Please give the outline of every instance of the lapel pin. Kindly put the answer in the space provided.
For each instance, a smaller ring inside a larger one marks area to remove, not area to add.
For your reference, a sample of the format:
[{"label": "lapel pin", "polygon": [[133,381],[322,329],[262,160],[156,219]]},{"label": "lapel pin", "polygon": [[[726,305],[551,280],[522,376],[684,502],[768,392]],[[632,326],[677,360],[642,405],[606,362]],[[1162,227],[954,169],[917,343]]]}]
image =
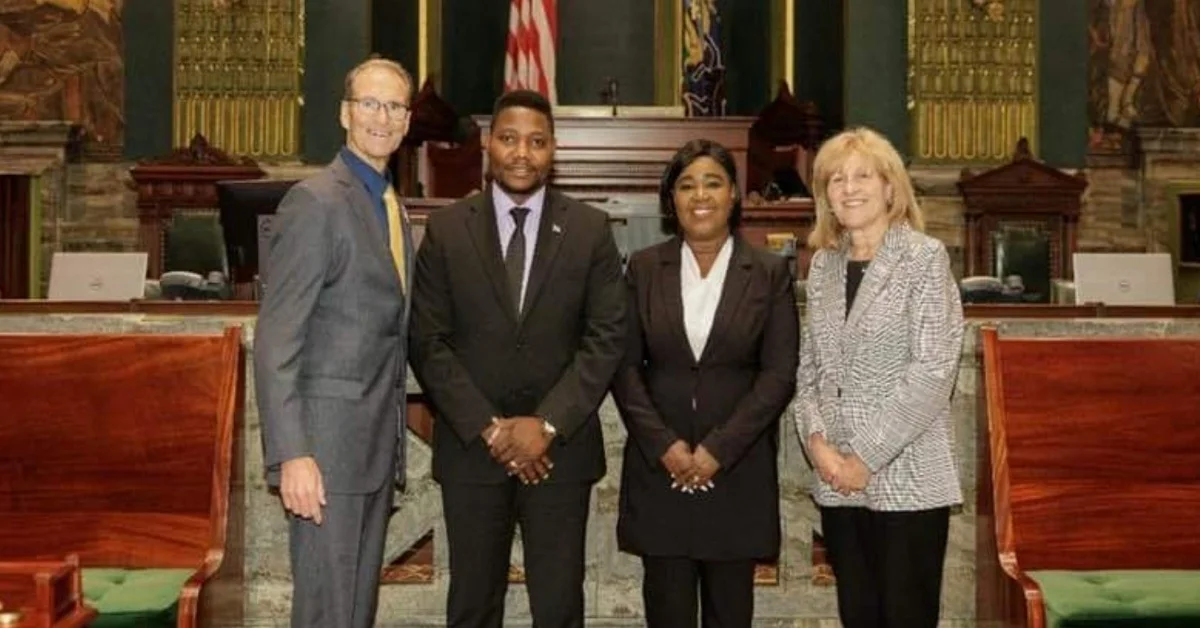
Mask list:
[{"label": "lapel pin", "polygon": [[552,232],[557,234],[561,234],[563,231],[562,227],[558,224],[554,223],[556,224],[552,224]]}]

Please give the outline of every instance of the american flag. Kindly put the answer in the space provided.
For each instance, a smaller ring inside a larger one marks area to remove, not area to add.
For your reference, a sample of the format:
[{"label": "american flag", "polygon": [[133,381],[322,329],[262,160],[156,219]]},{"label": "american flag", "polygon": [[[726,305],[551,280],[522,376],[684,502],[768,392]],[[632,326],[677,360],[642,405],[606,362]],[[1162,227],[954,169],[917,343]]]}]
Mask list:
[{"label": "american flag", "polygon": [[509,28],[505,66],[505,90],[527,89],[541,92],[553,105],[557,102],[555,78],[556,44],[557,27],[556,0],[511,0]]}]

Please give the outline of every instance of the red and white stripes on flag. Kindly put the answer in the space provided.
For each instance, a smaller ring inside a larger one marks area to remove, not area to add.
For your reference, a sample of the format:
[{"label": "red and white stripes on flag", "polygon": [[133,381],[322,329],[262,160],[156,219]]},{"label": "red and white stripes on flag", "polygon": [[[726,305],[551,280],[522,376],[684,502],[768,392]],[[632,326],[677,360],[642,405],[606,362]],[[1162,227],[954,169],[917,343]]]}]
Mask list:
[{"label": "red and white stripes on flag", "polygon": [[511,0],[509,27],[505,65],[505,90],[527,89],[539,92],[553,104],[557,102],[555,79],[557,28],[556,0]]}]

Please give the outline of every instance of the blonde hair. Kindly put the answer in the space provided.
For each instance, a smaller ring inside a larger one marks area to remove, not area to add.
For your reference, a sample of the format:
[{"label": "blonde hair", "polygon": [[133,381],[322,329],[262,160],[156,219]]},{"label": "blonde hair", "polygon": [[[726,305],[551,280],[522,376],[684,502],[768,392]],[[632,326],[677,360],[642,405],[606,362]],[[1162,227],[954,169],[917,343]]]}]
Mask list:
[{"label": "blonde hair", "polygon": [[906,223],[917,231],[924,231],[924,218],[917,202],[913,186],[901,157],[891,143],[879,133],[866,127],[857,127],[845,130],[823,143],[814,160],[813,191],[816,207],[816,222],[808,237],[808,245],[814,249],[833,249],[839,246],[843,228],[834,214],[828,193],[830,178],[842,168],[852,154],[865,159],[892,189],[888,212],[891,224]]},{"label": "blonde hair", "polygon": [[402,79],[408,88],[410,97],[415,93],[415,86],[411,74],[398,62],[378,56],[372,56],[349,70],[345,76],[343,100],[349,101],[354,99],[353,83],[358,74],[365,70],[372,68],[381,68],[390,70]]}]

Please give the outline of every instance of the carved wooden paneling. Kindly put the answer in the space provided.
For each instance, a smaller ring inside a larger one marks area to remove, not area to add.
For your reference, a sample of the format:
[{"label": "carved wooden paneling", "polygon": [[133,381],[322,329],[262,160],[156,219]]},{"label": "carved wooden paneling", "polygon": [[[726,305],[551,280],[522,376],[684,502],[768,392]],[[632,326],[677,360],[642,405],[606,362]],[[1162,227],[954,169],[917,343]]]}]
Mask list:
[{"label": "carved wooden paneling", "polygon": [[69,555],[62,560],[42,561],[0,562],[0,603],[6,616],[13,613],[20,614],[18,628],[81,628],[88,625],[97,615],[95,610],[85,605],[82,584],[82,576],[77,555]]},{"label": "carved wooden paneling", "polygon": [[1024,142],[1018,142],[1016,154],[1012,161],[993,169],[977,174],[965,169],[957,185],[964,201],[964,241],[967,276],[990,274],[994,264],[990,244],[993,234],[1006,225],[1041,225],[1051,234],[1050,247],[1052,252],[1051,271],[1053,278],[1072,277],[1072,256],[1077,246],[1077,231],[1081,205],[1081,197],[1088,184],[1083,174],[1071,175],[1033,159]]},{"label": "carved wooden paneling", "polygon": [[[554,165],[554,183],[561,190],[577,196],[596,197],[620,193],[657,193],[663,171],[674,153],[689,140],[705,138],[718,142],[732,153],[739,173],[746,173],[747,166],[748,130],[754,119],[747,117],[705,118],[561,117],[555,119],[556,150]],[[475,120],[481,128],[485,147],[490,126],[490,116],[476,116]],[[741,193],[746,194],[744,175],[741,180]],[[484,159],[486,173],[486,151]]]},{"label": "carved wooden paneling", "polygon": [[216,186],[217,181],[255,179],[263,177],[265,173],[249,158],[234,158],[223,151],[210,145],[205,137],[196,134],[186,148],[180,148],[165,156],[140,161],[130,172],[136,189],[139,224],[138,248],[148,253],[147,278],[157,279],[164,271],[167,228],[177,212],[215,212],[218,208]]}]

